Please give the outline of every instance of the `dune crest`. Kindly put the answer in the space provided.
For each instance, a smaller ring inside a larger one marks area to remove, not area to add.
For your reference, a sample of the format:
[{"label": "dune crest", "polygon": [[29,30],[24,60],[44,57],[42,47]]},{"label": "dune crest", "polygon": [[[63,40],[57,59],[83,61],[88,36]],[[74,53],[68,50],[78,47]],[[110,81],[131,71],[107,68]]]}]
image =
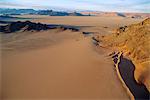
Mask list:
[{"label": "dune crest", "polygon": [[111,34],[103,36],[100,36],[96,37],[96,39],[102,41],[101,44],[101,45],[105,47],[109,47],[113,48],[114,51],[122,51],[124,56],[125,56],[132,60],[132,61],[135,66],[134,76],[136,81],[141,84],[144,84],[150,92],[150,89],[150,54],[150,41],[150,18],[148,18],[143,21],[139,23],[130,25],[128,26],[121,27],[117,29]]}]

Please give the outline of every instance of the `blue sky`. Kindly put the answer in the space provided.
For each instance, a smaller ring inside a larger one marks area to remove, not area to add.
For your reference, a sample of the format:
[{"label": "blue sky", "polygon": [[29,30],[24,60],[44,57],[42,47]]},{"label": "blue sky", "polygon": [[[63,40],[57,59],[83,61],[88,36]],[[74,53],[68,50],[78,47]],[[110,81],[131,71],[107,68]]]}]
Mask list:
[{"label": "blue sky", "polygon": [[150,13],[150,0],[0,0],[0,7],[3,8],[27,8],[42,9],[46,9],[63,10],[86,10],[103,11],[108,11],[127,12],[145,12]]}]

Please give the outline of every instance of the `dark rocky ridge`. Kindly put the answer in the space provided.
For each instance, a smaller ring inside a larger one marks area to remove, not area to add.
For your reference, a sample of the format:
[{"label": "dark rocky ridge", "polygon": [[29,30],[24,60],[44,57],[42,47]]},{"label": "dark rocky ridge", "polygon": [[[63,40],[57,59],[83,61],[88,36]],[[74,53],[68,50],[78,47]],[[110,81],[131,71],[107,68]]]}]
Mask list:
[{"label": "dark rocky ridge", "polygon": [[84,35],[86,36],[92,34],[94,34],[94,32],[89,32],[81,31],[80,29],[83,27],[88,27],[86,26],[74,26],[70,25],[54,24],[48,24],[36,23],[29,21],[18,21],[14,22],[8,21],[0,21],[0,24],[7,24],[5,25],[1,25],[0,28],[0,32],[6,34],[15,32],[20,31],[20,32],[31,31],[37,31],[46,30],[55,29],[59,29],[60,31],[64,31],[69,30],[73,32],[80,32]]},{"label": "dark rocky ridge", "polygon": [[[3,26],[0,26],[0,32],[5,33],[12,33],[18,31],[38,31],[52,29],[61,29],[62,31],[69,30],[73,31],[74,32],[80,31],[80,28],[77,26],[60,25],[51,24],[47,24],[35,23],[30,21],[20,22],[22,21],[19,21],[15,22],[11,22],[7,23],[6,21],[7,25]],[[4,23],[5,23],[5,21],[1,22]]]},{"label": "dark rocky ridge", "polygon": [[5,26],[0,26],[0,32],[9,33],[10,33],[22,30],[23,31],[27,31],[36,30],[37,31],[50,29],[49,28],[46,24],[36,23],[34,23],[29,21],[21,22],[22,21],[18,21],[16,22],[12,22],[9,24]]}]

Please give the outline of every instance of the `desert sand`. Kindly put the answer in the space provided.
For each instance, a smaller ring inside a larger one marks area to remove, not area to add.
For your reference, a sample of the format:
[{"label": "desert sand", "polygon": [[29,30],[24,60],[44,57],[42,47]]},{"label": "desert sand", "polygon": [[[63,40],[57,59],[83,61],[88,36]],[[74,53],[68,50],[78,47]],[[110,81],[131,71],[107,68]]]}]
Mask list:
[{"label": "desert sand", "polygon": [[[10,34],[1,34],[2,46],[1,51],[2,49],[2,95],[3,99],[38,99],[42,100],[43,99],[61,99],[59,100],[66,99],[88,99],[92,100],[97,99],[130,99],[118,78],[114,70],[114,65],[111,59],[108,55],[111,52],[107,49],[95,46],[92,41],[91,36],[85,36],[80,32],[73,32],[68,30],[64,31],[57,29],[53,30],[44,31],[36,32],[18,32]],[[81,30],[93,32],[94,31],[97,35],[102,33],[109,34],[115,28],[119,26],[140,22],[143,19],[135,19],[115,17],[59,17],[37,16],[24,16],[27,17],[31,17],[40,18],[32,20],[35,22],[40,22],[49,24],[63,24],[68,25],[87,26],[89,27],[83,27]]]},{"label": "desert sand", "polygon": [[[101,33],[108,33],[114,29],[121,26],[128,25],[139,22],[140,22],[144,19],[137,19],[122,17],[109,17],[93,16],[54,16],[38,15],[25,15],[23,16],[16,16],[14,17],[19,17],[28,18],[32,19],[33,22],[39,22],[49,24],[58,24],[69,25],[80,26],[84,26],[83,30],[89,31]],[[87,26],[89,27],[84,27]],[[106,27],[108,28],[105,28]]]}]

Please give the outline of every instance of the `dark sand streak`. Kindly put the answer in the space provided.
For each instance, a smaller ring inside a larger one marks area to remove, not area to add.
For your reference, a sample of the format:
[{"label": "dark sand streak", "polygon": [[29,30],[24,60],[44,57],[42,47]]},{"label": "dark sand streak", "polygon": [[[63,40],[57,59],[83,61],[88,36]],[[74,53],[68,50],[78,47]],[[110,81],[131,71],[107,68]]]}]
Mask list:
[{"label": "dark sand streak", "polygon": [[[133,62],[127,59],[122,56],[120,58],[120,63],[118,65],[118,69],[121,76],[126,85],[129,89],[132,94],[136,100],[139,99],[137,100],[141,99],[139,100],[143,99],[141,100],[145,99],[143,100],[149,100],[150,93],[149,92],[145,86],[146,85],[140,84],[138,84],[135,79],[134,77],[134,73],[135,67],[133,63],[131,63]],[[117,56],[112,57],[114,58],[114,63],[116,63],[116,60],[119,60],[115,57]]]}]

